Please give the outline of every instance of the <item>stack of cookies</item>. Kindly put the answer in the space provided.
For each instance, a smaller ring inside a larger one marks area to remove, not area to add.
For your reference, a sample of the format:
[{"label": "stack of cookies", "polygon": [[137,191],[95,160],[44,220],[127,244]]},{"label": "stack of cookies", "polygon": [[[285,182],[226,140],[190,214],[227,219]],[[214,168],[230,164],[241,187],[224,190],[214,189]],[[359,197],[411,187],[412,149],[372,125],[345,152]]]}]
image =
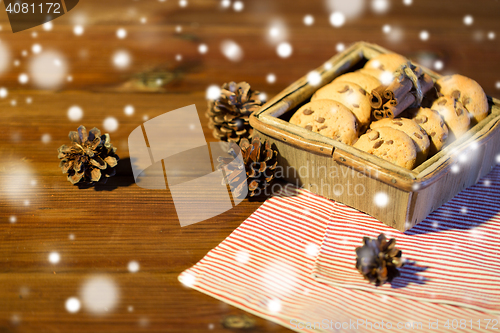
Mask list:
[{"label": "stack of cookies", "polygon": [[300,108],[290,119],[290,123],[339,141],[408,169],[413,169],[438,152],[446,145],[463,135],[473,126],[487,117],[489,110],[487,98],[483,90],[476,81],[460,75],[444,76],[435,83],[435,87],[426,95],[422,106],[414,107],[407,110],[398,118],[373,121],[370,93],[385,83],[390,82],[400,67],[408,63],[408,59],[396,54],[384,54],[368,61],[362,69],[339,76],[329,84],[320,89],[312,96],[311,101]]}]

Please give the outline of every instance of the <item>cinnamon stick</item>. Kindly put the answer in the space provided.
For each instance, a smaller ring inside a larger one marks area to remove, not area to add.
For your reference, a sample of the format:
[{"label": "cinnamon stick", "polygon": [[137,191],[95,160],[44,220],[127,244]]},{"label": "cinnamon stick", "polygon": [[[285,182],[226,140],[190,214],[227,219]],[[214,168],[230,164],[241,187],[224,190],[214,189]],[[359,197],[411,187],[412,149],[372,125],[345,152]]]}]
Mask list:
[{"label": "cinnamon stick", "polygon": [[419,79],[421,88],[423,95],[424,95],[431,90],[434,86],[434,82],[432,78],[427,74],[423,74]]},{"label": "cinnamon stick", "polygon": [[382,110],[373,110],[373,116],[375,120],[380,120],[384,118],[384,111]]},{"label": "cinnamon stick", "polygon": [[384,91],[386,90],[386,86],[382,85],[371,91],[370,97],[370,104],[373,109],[381,109],[383,105],[386,101],[383,96]]},{"label": "cinnamon stick", "polygon": [[416,67],[412,69],[416,76],[419,77],[423,74],[423,71],[421,67],[417,66]]},{"label": "cinnamon stick", "polygon": [[401,79],[399,78],[394,79],[393,81],[387,88],[384,92],[384,97],[389,100],[396,100],[396,106],[403,97],[410,92],[413,87],[413,83],[408,77],[404,76]]},{"label": "cinnamon stick", "polygon": [[384,110],[388,117],[393,118],[394,118],[400,115],[400,114],[414,103],[416,99],[414,95],[411,93],[407,93],[403,99],[395,106],[391,105],[390,101],[383,105]]}]

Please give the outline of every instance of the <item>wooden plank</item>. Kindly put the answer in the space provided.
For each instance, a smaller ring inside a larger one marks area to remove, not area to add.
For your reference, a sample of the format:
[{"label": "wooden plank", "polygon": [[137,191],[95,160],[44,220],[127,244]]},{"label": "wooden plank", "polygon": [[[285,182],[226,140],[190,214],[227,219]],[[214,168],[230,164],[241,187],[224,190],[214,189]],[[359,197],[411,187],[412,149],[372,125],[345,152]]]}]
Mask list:
[{"label": "wooden plank", "polygon": [[[461,2],[420,0],[410,7],[393,0],[389,11],[383,15],[372,15],[368,12],[337,29],[330,25],[324,2],[277,0],[244,1],[245,9],[241,12],[221,8],[219,0],[188,0],[188,7],[180,7],[178,1],[82,0],[71,13],[53,21],[53,30],[45,31],[41,26],[12,35],[5,11],[0,17],[0,38],[10,57],[6,71],[1,73],[2,84],[9,92],[8,98],[0,99],[0,250],[0,332],[100,332],[104,333],[167,332],[228,332],[220,323],[228,315],[245,312],[183,286],[177,280],[178,273],[198,262],[210,249],[215,247],[259,207],[265,198],[246,200],[231,211],[202,223],[182,229],[178,226],[170,191],[147,191],[134,186],[127,158],[127,136],[147,115],[150,119],[165,112],[194,103],[198,108],[206,138],[213,140],[203,114],[206,107],[205,92],[210,85],[233,81],[246,81],[272,98],[300,77],[329,60],[340,42],[347,46],[359,40],[367,40],[414,59],[443,60],[446,71],[457,71],[478,81],[489,95],[500,96],[495,87],[500,70],[497,41],[475,39],[477,31],[459,23],[465,12],[472,14],[480,31],[498,31],[499,2]],[[117,176],[99,190],[77,190],[67,182],[57,166],[56,148],[67,141],[67,134],[81,123],[67,120],[67,109],[74,104],[84,109],[83,125],[100,127],[107,116],[118,118],[120,128],[110,135],[122,159]],[[119,304],[102,316],[94,316],[83,308],[76,314],[69,314],[63,305],[69,297],[78,296],[83,282],[94,274],[106,274],[118,285],[120,292]],[[29,70],[30,61],[37,56],[30,51],[35,42],[45,51],[56,50],[68,66],[67,74],[73,78],[55,91],[38,90]],[[277,17],[282,18],[293,53],[288,59],[276,55],[276,44],[268,41],[268,30]],[[243,59],[238,62],[229,61],[220,50],[221,42],[228,39],[237,42],[243,51]],[[255,321],[254,332],[290,332],[287,328],[250,315]],[[379,29],[389,22],[400,22],[404,37],[395,43]],[[120,69],[113,66],[113,54],[119,50],[127,50],[133,59],[129,67]],[[56,266],[46,259],[51,251],[59,252],[62,260]],[[133,259],[140,263],[139,273],[129,273],[126,266]],[[134,116],[125,116],[122,109],[128,104],[136,106]],[[316,18],[313,26],[303,26],[305,12]],[[424,28],[432,34],[428,41],[419,40],[419,32]],[[486,163],[493,163],[496,151],[488,146]],[[23,86],[18,82],[21,73],[30,74],[30,81]],[[83,24],[84,34],[77,37],[73,31],[75,24]],[[119,40],[115,34],[120,27],[126,29],[127,37]],[[272,84],[266,81],[268,73],[274,73],[278,79]],[[10,175],[16,171],[30,171],[25,178]],[[198,50],[199,44],[207,44],[208,52],[202,55]],[[51,140],[45,144],[40,138],[49,133]],[[16,223],[9,223],[11,216],[18,218]]]}]

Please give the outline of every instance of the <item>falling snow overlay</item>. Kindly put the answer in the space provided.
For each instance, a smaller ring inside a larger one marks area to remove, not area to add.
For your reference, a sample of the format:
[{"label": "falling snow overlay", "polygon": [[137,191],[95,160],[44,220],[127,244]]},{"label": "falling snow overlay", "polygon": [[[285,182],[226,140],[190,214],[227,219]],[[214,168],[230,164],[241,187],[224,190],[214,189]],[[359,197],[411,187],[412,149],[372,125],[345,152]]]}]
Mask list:
[{"label": "falling snow overlay", "polygon": [[[353,0],[288,1],[284,0],[131,0],[81,1],[69,12],[70,0],[64,0],[63,16],[13,34],[9,17],[0,22],[0,160],[0,233],[2,332],[87,332],[223,331],[222,318],[235,314],[261,317],[249,331],[371,332],[367,329],[297,329],[289,321],[295,318],[307,323],[329,318],[340,323],[357,317],[374,322],[408,322],[465,318],[477,326],[433,332],[479,331],[476,321],[488,318],[500,320],[498,308],[499,272],[499,165],[492,170],[476,157],[485,154],[484,139],[470,144],[465,151],[453,151],[450,145],[443,150],[448,155],[440,193],[463,186],[461,179],[470,172],[483,175],[470,180],[479,182],[440,207],[415,227],[408,217],[397,222],[411,229],[401,234],[363,214],[357,215],[336,202],[302,191],[286,196],[248,199],[237,205],[229,192],[230,210],[196,226],[179,228],[172,202],[172,187],[161,171],[169,165],[160,163],[160,179],[168,187],[161,191],[144,190],[136,184],[132,168],[138,162],[130,157],[129,136],[134,128],[146,129],[149,121],[176,108],[196,104],[202,129],[201,143],[215,143],[204,113],[210,100],[219,99],[223,82],[247,82],[260,93],[261,100],[276,101],[275,97],[285,92],[284,104],[297,108],[304,104],[285,90],[299,80],[311,94],[348,68],[338,66],[338,59],[358,41],[367,41],[407,57],[438,75],[462,74],[478,82],[493,102],[500,97],[499,1]],[[121,158],[114,177],[103,186],[70,186],[58,168],[57,148],[68,141],[68,133],[81,125],[110,134]],[[402,279],[391,287],[365,291],[319,279],[362,285],[352,264],[352,251],[364,237],[381,229],[399,240],[406,258]],[[381,211],[394,212],[396,185],[370,187],[363,201]],[[417,192],[408,199],[421,198],[435,189],[422,182],[404,190]],[[394,80],[393,73],[383,70],[371,73],[386,84]],[[494,146],[484,159],[500,165],[500,150]],[[182,135],[162,143],[181,148],[189,144]],[[281,126],[291,117],[290,111],[275,119]],[[196,177],[209,175],[217,164],[212,155],[210,171]],[[284,157],[285,166],[300,162]],[[199,290],[220,300],[198,295]],[[175,155],[172,167],[182,165]],[[160,157],[146,150],[146,158]],[[189,122],[186,131],[197,127]],[[217,191],[219,181],[209,189]],[[335,187],[333,195],[343,196]],[[400,332],[419,332],[408,328]]]}]

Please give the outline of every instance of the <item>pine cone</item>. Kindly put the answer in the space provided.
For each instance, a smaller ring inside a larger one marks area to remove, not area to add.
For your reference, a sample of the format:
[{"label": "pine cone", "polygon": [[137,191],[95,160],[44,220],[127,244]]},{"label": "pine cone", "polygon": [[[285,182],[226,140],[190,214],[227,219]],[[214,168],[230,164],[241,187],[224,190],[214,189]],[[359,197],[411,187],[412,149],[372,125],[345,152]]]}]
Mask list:
[{"label": "pine cone", "polygon": [[[259,137],[254,137],[251,144],[246,138],[242,138],[238,147],[234,142],[229,152],[235,159],[218,157],[218,169],[222,168],[228,180],[236,190],[233,193],[234,197],[243,198],[245,186],[248,186],[248,192],[251,197],[260,193],[260,190],[266,188],[274,178],[277,164],[277,151],[271,149],[270,145],[267,141],[261,142]],[[241,165],[240,160],[236,159],[240,150],[241,152],[245,169],[240,168]]]},{"label": "pine cone", "polygon": [[245,82],[236,83],[232,82],[224,84],[221,88],[221,94],[218,100],[212,100],[208,102],[208,108],[206,115],[209,119],[209,128],[213,130],[213,136],[218,140],[239,143],[242,138],[251,138],[253,130],[249,123],[249,118],[251,114],[262,106],[263,102],[261,99],[260,92],[252,90],[249,84]]},{"label": "pine cone", "polygon": [[71,130],[69,137],[72,143],[70,147],[63,145],[58,149],[58,156],[61,160],[60,167],[65,174],[68,174],[67,178],[73,184],[81,183],[86,184],[105,183],[108,177],[113,176],[116,171],[114,168],[117,164],[119,157],[115,154],[116,148],[111,145],[109,134],[101,135],[100,129],[94,128],[87,134],[87,130],[84,126],[80,126],[77,132]]},{"label": "pine cone", "polygon": [[372,239],[368,237],[364,237],[363,240],[364,246],[355,248],[357,256],[356,261],[356,269],[363,275],[365,279],[375,283],[378,286],[391,281],[400,275],[398,268],[403,266],[403,262],[401,258],[402,252],[395,247],[396,241],[394,238],[387,241],[386,237],[382,232],[377,239]]}]

